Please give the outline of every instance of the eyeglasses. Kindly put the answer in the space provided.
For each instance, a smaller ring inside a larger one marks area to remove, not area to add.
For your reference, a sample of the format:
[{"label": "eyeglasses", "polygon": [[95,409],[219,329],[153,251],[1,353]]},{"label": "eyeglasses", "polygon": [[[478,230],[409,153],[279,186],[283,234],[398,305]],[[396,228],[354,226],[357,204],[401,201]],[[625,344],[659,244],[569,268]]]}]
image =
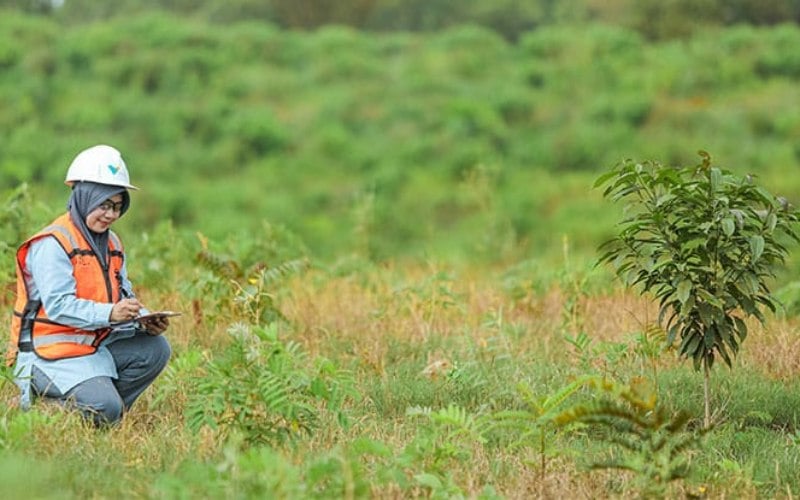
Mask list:
[{"label": "eyeglasses", "polygon": [[123,202],[114,203],[110,200],[106,200],[96,208],[104,212],[108,212],[110,211],[118,214],[122,212],[123,206]]}]

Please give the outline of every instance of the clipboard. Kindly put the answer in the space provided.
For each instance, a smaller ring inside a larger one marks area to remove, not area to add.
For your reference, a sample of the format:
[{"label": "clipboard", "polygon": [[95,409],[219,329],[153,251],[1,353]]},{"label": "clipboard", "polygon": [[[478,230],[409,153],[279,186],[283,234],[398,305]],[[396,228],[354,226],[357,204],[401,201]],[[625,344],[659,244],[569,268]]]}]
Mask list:
[{"label": "clipboard", "polygon": [[140,316],[131,321],[138,321],[145,320],[153,318],[166,317],[170,317],[179,316],[183,314],[181,312],[173,311],[159,311],[155,312],[151,312],[147,314]]},{"label": "clipboard", "polygon": [[151,312],[147,314],[139,316],[133,319],[124,321],[111,323],[110,326],[116,328],[125,325],[133,324],[142,320],[147,320],[147,319],[179,316],[182,315],[182,312],[172,311],[158,311],[154,312]]}]

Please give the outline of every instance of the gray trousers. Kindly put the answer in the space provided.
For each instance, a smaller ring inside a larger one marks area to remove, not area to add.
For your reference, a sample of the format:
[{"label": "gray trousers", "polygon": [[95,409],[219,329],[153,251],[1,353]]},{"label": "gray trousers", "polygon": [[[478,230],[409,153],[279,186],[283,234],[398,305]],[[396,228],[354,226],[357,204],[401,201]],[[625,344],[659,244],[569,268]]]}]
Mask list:
[{"label": "gray trousers", "polygon": [[32,385],[35,393],[43,398],[57,401],[62,405],[74,407],[81,411],[85,418],[91,420],[97,425],[117,423],[142,393],[156,378],[165,367],[171,354],[171,347],[164,336],[152,336],[144,332],[137,332],[135,336],[109,344],[108,348],[114,359],[118,373],[117,379],[102,376],[89,379],[77,385],[63,395],[46,375],[34,366],[32,376]]}]

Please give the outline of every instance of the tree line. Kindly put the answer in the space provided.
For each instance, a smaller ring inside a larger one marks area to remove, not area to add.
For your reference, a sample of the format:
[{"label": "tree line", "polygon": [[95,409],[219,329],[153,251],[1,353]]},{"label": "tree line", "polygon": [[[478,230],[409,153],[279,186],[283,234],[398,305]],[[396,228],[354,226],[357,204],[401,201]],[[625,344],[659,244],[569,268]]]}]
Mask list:
[{"label": "tree line", "polygon": [[68,23],[80,23],[136,14],[146,10],[162,10],[218,23],[252,21],[267,22],[286,29],[310,29],[335,24],[371,31],[433,31],[463,24],[475,24],[493,29],[507,39],[516,41],[524,32],[546,25],[599,21],[635,29],[649,39],[665,39],[689,36],[701,29],[739,24],[768,25],[800,22],[800,0],[495,0],[491,3],[480,0],[227,0],[119,0],[115,2],[97,2],[93,0],[0,0],[0,6],[56,17]]}]

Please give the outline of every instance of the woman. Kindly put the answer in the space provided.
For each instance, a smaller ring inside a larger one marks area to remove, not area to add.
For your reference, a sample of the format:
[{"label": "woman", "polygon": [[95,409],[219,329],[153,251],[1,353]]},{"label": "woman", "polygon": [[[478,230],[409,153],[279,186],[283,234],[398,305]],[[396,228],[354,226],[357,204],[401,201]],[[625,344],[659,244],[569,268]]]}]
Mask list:
[{"label": "woman", "polygon": [[114,147],[99,145],[80,152],[69,167],[65,182],[72,190],[65,213],[20,246],[17,252],[17,294],[12,322],[8,364],[15,364],[16,381],[22,391],[21,404],[25,409],[30,405],[31,394],[77,408],[97,425],[116,423],[165,367],[170,355],[170,346],[162,335],[170,321],[165,317],[136,321],[146,310],[136,298],[126,272],[125,257],[120,239],[109,229],[130,207],[129,189],[138,189],[130,184],[127,168],[119,152]]}]

